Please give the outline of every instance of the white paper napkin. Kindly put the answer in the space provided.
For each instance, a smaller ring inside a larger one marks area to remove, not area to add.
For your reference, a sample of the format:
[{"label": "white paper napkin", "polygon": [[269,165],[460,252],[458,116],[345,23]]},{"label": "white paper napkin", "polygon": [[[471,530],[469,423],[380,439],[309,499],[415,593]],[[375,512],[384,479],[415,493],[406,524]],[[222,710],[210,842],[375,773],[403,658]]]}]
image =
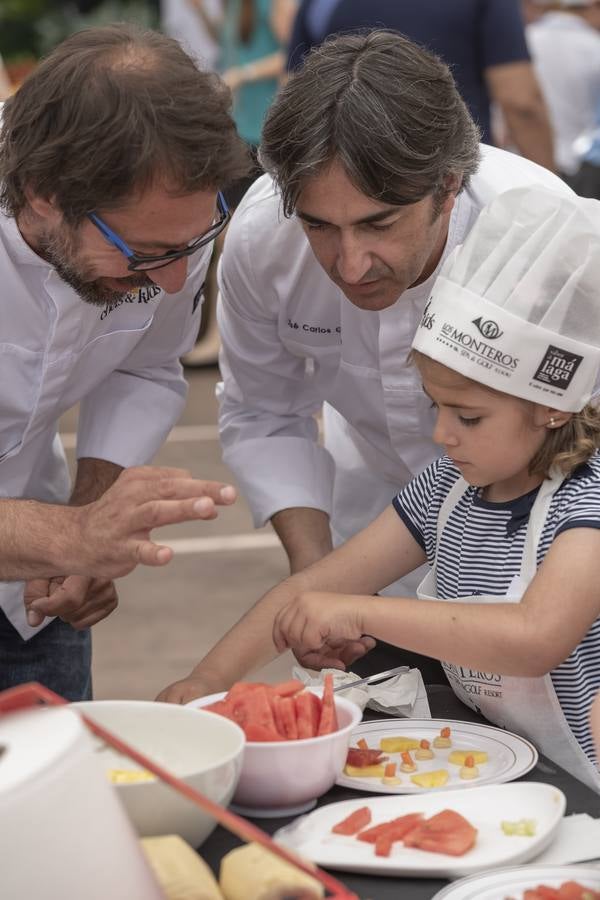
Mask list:
[{"label": "white paper napkin", "polygon": [[[400,674],[380,684],[372,685],[363,684],[354,688],[350,687],[343,692],[343,696],[357,704],[362,709],[367,707],[392,716],[431,719],[431,714],[424,683],[420,671],[412,668],[409,672]],[[325,674],[332,673],[335,688],[342,684],[350,684],[361,677],[354,673],[341,671],[336,669],[324,669],[319,672],[315,672],[296,665],[291,674],[308,686],[322,685]]]},{"label": "white paper napkin", "polygon": [[544,864],[561,865],[593,860],[600,860],[600,819],[596,819],[587,814],[573,814],[562,819],[553,842],[540,855],[535,858],[535,865]]}]

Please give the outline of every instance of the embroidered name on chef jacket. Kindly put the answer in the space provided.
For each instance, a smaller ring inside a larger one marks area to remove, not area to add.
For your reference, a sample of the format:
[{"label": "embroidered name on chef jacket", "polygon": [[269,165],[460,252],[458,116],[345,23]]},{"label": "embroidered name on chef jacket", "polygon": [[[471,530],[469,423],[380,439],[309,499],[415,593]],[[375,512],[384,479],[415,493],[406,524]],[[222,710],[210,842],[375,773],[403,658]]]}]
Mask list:
[{"label": "embroidered name on chef jacket", "polygon": [[288,318],[287,324],[289,329],[302,331],[306,333],[317,334],[330,334],[334,333],[339,334],[341,333],[341,325],[334,328],[308,323],[299,323],[296,321]]},{"label": "embroidered name on chef jacket", "polygon": [[106,303],[100,316],[100,320],[104,320],[109,314],[124,304],[147,304],[163,291],[157,284],[152,284],[147,286],[138,288],[134,291],[128,292],[111,303]]}]

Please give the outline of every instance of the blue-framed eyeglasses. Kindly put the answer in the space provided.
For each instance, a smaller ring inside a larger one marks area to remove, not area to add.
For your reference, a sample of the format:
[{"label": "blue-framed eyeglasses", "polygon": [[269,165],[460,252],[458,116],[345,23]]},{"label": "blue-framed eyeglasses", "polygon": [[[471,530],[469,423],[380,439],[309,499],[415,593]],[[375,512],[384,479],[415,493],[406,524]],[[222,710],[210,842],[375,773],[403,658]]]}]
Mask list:
[{"label": "blue-framed eyeglasses", "polygon": [[133,271],[157,269],[166,266],[179,259],[189,256],[202,247],[214,240],[227,224],[231,215],[223,194],[219,191],[217,195],[217,202],[218,218],[212,225],[210,229],[191,243],[182,249],[176,250],[170,250],[163,254],[157,255],[150,255],[137,253],[132,249],[95,213],[90,213],[86,216],[99,230],[107,240],[126,256],[129,270]]}]

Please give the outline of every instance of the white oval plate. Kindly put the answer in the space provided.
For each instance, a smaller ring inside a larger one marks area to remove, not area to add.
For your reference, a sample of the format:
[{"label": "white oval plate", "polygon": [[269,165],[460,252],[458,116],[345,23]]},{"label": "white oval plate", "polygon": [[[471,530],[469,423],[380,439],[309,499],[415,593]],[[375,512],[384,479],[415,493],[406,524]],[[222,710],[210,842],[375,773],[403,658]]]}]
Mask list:
[{"label": "white oval plate", "polygon": [[[356,746],[359,739],[365,739],[371,749],[379,749],[380,738],[404,736],[419,740],[424,739],[430,740],[435,756],[431,761],[416,761],[418,773],[446,768],[450,775],[449,779],[441,790],[472,788],[488,784],[498,784],[514,780],[534,768],[538,759],[538,753],[534,746],[524,738],[499,728],[482,724],[441,719],[425,719],[385,718],[361,723],[352,733],[350,746]],[[382,784],[379,778],[367,778],[353,777],[343,774],[336,780],[338,785],[372,793],[399,794],[421,794],[435,789],[424,789],[412,783],[409,775],[399,772],[401,757],[399,753],[386,753],[390,761],[398,763],[398,775],[402,780],[400,784],[392,786]],[[459,777],[460,767],[447,761],[451,750],[477,749],[488,752],[488,762],[479,766],[480,776],[477,780],[465,781]],[[452,747],[446,750],[433,749],[433,740],[446,725],[451,728]]]},{"label": "white oval plate", "polygon": [[486,900],[505,900],[509,895],[517,900],[522,900],[522,893],[541,884],[556,888],[566,881],[574,880],[596,891],[600,891],[600,867],[592,866],[552,866],[544,865],[536,866],[531,864],[526,867],[519,867],[477,875],[463,879],[439,891],[432,900]]},{"label": "white oval plate", "polygon": [[[301,817],[275,834],[275,840],[322,867],[347,871],[394,876],[453,879],[503,866],[525,862],[542,852],[551,841],[565,811],[566,799],[561,791],[546,783],[524,783],[484,786],[450,796],[437,792],[425,793],[418,797],[372,797],[329,804]],[[451,809],[463,815],[478,831],[476,845],[461,858],[405,847],[400,843],[394,844],[390,857],[375,857],[374,846],[348,836],[336,835],[331,832],[332,827],[355,810],[366,805],[371,809],[373,825],[413,812],[423,812],[427,818],[444,809]],[[536,819],[536,835],[531,837],[505,835],[500,824],[502,820],[516,821],[522,818]]]}]

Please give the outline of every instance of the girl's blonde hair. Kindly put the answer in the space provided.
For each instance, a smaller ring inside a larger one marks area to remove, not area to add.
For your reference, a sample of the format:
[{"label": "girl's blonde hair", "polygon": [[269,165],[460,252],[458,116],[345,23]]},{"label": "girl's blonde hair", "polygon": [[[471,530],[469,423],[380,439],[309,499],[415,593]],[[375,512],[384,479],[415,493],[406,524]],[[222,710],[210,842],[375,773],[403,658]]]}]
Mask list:
[{"label": "girl's blonde hair", "polygon": [[600,408],[589,402],[580,412],[573,413],[571,417],[563,426],[549,431],[543,444],[530,463],[529,470],[531,474],[547,477],[552,466],[557,466],[565,475],[569,475],[579,466],[586,462],[600,446]]},{"label": "girl's blonde hair", "polygon": [[[561,427],[549,430],[543,444],[530,462],[529,469],[530,474],[547,478],[552,467],[557,466],[566,476],[570,474],[589,459],[600,446],[600,408],[592,403],[588,403],[580,412],[572,413],[570,419]],[[421,361],[436,361],[413,348],[408,359],[418,367]],[[458,373],[454,374],[492,393],[503,393]],[[522,403],[531,404],[529,400],[521,400]]]}]

